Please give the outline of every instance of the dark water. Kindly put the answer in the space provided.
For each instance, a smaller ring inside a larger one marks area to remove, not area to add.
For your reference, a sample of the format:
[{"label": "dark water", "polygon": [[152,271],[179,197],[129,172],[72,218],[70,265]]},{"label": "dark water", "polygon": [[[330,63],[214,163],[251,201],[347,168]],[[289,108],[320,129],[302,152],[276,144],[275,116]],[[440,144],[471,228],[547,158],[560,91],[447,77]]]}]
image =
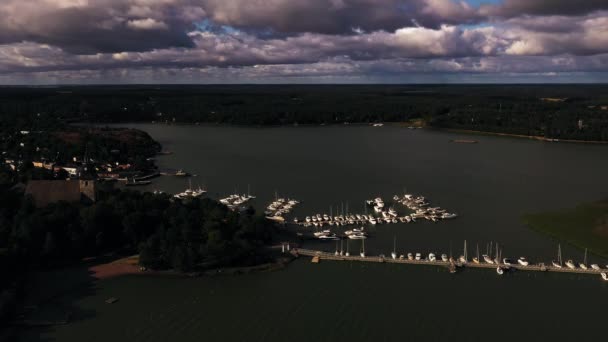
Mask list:
[{"label": "dark water", "polygon": [[[303,201],[292,215],[302,217],[348,203],[350,212],[363,213],[363,200],[381,195],[387,200],[406,191],[426,196],[432,204],[459,213],[458,219],[436,223],[395,224],[370,227],[373,236],[365,242],[369,254],[390,254],[394,235],[398,241],[398,252],[448,253],[451,245],[455,255],[461,253],[463,240],[467,239],[472,254],[478,242],[483,252],[488,241],[498,241],[504,248],[504,255],[548,262],[556,253],[557,242],[527,229],[520,221],[523,213],[566,207],[608,197],[608,147],[549,143],[497,137],[475,137],[480,144],[450,144],[459,134],[385,127],[246,128],[131,125],[147,131],[174,154],[157,159],[161,168],[182,168],[197,175],[192,182],[206,185],[213,197],[250,190],[259,197],[254,204],[261,209],[277,192]],[[605,322],[608,299],[608,284],[593,276],[520,273],[502,277],[489,270],[468,270],[455,276],[442,269],[412,266],[324,262],[315,266],[302,259],[284,271],[243,276],[190,279],[127,277],[101,282],[93,295],[78,299],[77,306],[96,315],[50,331],[45,337],[58,340],[201,341],[327,341],[350,340],[375,341],[444,341],[458,336],[459,340],[564,340],[597,338]],[[151,188],[175,193],[187,187],[187,180],[162,176]],[[582,251],[562,245],[565,259],[583,260]],[[310,246],[334,251],[334,243],[313,242]],[[117,304],[107,305],[102,302],[112,296],[122,299]],[[608,263],[591,256],[589,262]]]}]

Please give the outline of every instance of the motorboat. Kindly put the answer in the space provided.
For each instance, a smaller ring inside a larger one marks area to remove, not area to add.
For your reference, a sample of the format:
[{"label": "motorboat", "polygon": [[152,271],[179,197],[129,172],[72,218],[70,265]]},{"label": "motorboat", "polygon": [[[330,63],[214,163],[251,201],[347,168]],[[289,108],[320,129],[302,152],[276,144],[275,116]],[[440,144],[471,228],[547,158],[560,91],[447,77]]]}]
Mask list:
[{"label": "motorboat", "polygon": [[496,270],[497,274],[502,275],[504,274],[504,271],[502,267],[497,267]]},{"label": "motorboat", "polygon": [[329,230],[323,230],[325,231],[315,232],[312,234],[316,237],[319,237],[325,235],[327,235],[331,233]]},{"label": "motorboat", "polygon": [[336,235],[337,234],[331,233],[326,233],[328,234],[318,236],[318,239],[323,240],[336,240],[338,239]]},{"label": "motorboat", "polygon": [[359,229],[355,228],[355,229],[345,231],[345,235],[351,235],[361,233],[363,233],[364,229],[364,227],[362,227]]},{"label": "motorboat", "polygon": [[601,270],[600,266],[597,264],[592,264],[591,267],[592,269],[597,270]]},{"label": "motorboat", "polygon": [[428,260],[431,262],[435,262],[436,260],[436,255],[434,253],[430,253],[428,256]]},{"label": "motorboat", "polygon": [[363,240],[367,238],[367,236],[363,233],[353,233],[355,234],[348,235],[349,240],[350,239],[357,240]]},{"label": "motorboat", "polygon": [[521,265],[524,266],[528,266],[529,264],[529,263],[525,257],[520,257],[517,262]]},{"label": "motorboat", "polygon": [[415,260],[420,261],[422,256],[421,257],[421,253],[416,253]]},{"label": "motorboat", "polygon": [[567,262],[566,260],[566,266],[571,269],[576,269],[576,265],[575,264],[572,260],[568,260]]},{"label": "motorboat", "polygon": [[588,269],[587,265],[583,263],[580,263],[579,266],[581,269],[586,270]]},{"label": "motorboat", "polygon": [[447,255],[446,254],[442,254],[441,257],[442,261],[444,262],[448,262],[448,260],[449,260]]},{"label": "motorboat", "polygon": [[407,256],[408,260],[414,260],[414,257],[412,253],[408,253]]}]

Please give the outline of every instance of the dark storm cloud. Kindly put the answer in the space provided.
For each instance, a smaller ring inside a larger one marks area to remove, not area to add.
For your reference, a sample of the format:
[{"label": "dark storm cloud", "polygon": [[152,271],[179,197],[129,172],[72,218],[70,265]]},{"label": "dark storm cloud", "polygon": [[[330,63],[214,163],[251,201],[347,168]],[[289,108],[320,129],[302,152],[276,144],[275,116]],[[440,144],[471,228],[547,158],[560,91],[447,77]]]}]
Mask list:
[{"label": "dark storm cloud", "polygon": [[265,28],[284,33],[292,33],[309,32],[331,34],[350,34],[353,30],[374,31],[382,30],[393,31],[399,28],[421,25],[427,27],[438,27],[442,24],[455,24],[470,23],[480,19],[475,10],[464,1],[460,2],[449,0],[308,0],[304,1],[282,0],[204,0],[204,7],[211,19],[218,23],[243,28]]},{"label": "dark storm cloud", "polygon": [[157,48],[178,47],[193,47],[193,43],[186,33],[194,27],[193,22],[204,15],[203,8],[192,6],[195,0],[161,0],[157,1],[145,0],[37,0],[33,1],[11,0],[3,0],[0,4],[0,45],[28,41],[56,46],[75,54],[90,54],[100,52],[145,51]]},{"label": "dark storm cloud", "polygon": [[595,11],[608,10],[608,0],[504,0],[501,5],[486,5],[481,7],[481,13],[485,15],[491,15],[505,17],[514,17],[524,15],[563,15],[568,16],[589,14]]}]

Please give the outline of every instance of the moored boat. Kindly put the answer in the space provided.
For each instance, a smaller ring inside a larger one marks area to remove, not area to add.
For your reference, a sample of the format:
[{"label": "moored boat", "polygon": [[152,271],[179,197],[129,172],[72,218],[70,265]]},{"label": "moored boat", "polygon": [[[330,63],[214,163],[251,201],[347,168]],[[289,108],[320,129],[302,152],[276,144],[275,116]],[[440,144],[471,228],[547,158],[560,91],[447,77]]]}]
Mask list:
[{"label": "moored boat", "polygon": [[518,263],[523,266],[528,266],[529,264],[529,263],[525,257],[521,257],[518,259]]}]

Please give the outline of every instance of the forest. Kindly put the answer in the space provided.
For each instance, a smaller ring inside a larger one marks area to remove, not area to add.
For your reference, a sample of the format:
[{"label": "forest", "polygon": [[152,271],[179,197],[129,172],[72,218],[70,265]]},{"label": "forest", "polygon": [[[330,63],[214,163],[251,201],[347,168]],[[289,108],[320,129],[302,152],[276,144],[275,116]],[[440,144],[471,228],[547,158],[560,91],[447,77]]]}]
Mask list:
[{"label": "forest", "polygon": [[430,127],[472,130],[538,136],[554,139],[595,140],[608,141],[608,85],[248,85],[168,86],[95,86],[83,87],[3,88],[0,92],[0,115],[10,117],[9,127],[32,130],[47,121],[109,123],[130,122],[183,123],[203,123],[245,125],[327,124],[389,122],[407,122],[414,119],[423,119]]},{"label": "forest", "polygon": [[[243,212],[234,212],[218,202],[210,199],[194,199],[190,201],[175,201],[169,195],[107,189],[99,192],[98,202],[89,205],[59,202],[44,208],[36,208],[30,198],[24,197],[22,193],[12,189],[11,182],[4,182],[0,187],[0,271],[3,275],[0,285],[0,324],[14,312],[27,270],[50,269],[78,263],[85,258],[105,255],[109,253],[124,255],[140,254],[141,265],[154,269],[172,269],[185,272],[211,267],[237,265],[251,265],[266,261],[263,254],[255,252],[262,246],[270,242],[275,232],[275,226],[251,208]],[[10,171],[2,170],[0,180],[10,179]]]}]

